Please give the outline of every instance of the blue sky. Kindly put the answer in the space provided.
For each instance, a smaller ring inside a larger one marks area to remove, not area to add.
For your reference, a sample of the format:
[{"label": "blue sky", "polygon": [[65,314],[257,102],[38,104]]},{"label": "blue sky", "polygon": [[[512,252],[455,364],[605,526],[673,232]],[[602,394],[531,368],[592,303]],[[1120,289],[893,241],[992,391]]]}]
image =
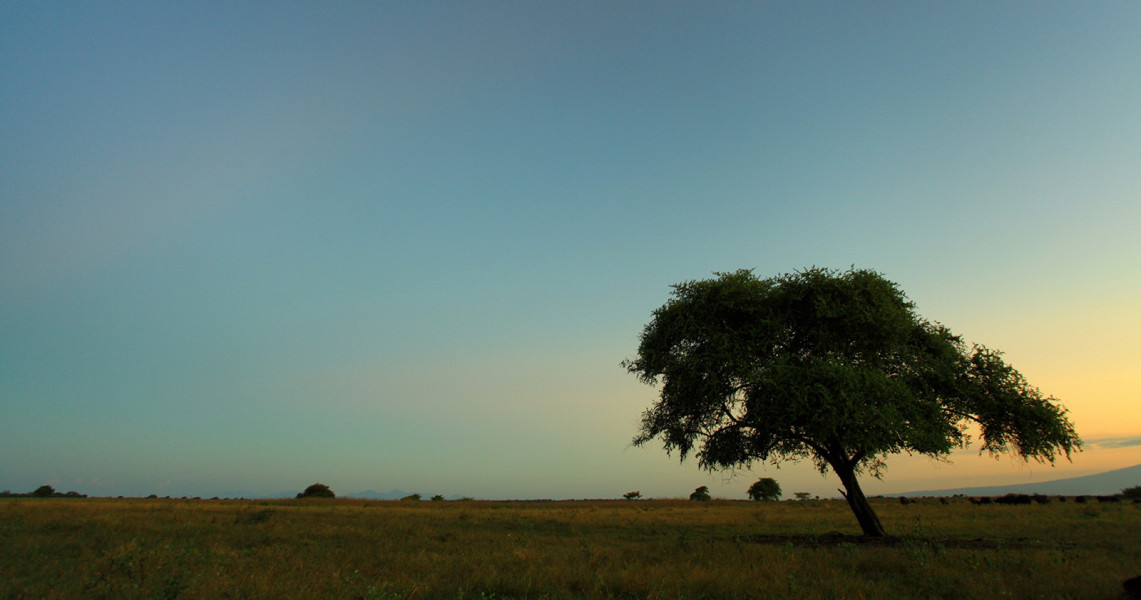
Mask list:
[{"label": "blue sky", "polygon": [[640,414],[656,396],[619,367],[672,283],[745,267],[765,277],[811,266],[874,268],[900,284],[926,316],[999,350],[1036,385],[1069,407],[1088,450],[1054,470],[963,454],[950,465],[906,457],[890,460],[886,479],[864,485],[872,493],[1046,479],[1141,464],[1141,352],[1134,343],[1141,331],[1141,5],[1134,3],[508,3],[54,3],[13,1],[0,4],[0,488],[24,492],[44,483],[93,495],[288,493],[320,480],[340,493],[390,489],[487,497],[614,497],[636,488],[648,496],[684,496],[700,484],[725,497],[741,497],[756,476],[775,476],[786,489],[833,495],[836,483],[805,464],[710,475],[653,447],[630,448]]}]

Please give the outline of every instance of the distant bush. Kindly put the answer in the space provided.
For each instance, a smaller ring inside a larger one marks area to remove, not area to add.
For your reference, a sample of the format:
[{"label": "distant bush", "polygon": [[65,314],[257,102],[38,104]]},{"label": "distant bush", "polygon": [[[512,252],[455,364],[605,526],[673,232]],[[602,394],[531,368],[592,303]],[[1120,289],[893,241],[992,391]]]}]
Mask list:
[{"label": "distant bush", "polygon": [[642,497],[641,491],[631,491],[623,494],[623,498],[627,500],[634,500],[638,499]]},{"label": "distant bush", "polygon": [[1125,489],[1121,491],[1120,495],[1128,499],[1141,499],[1141,486],[1134,486]]},{"label": "distant bush", "polygon": [[1014,505],[1018,505],[1031,504],[1033,500],[1030,495],[1022,494],[1017,494],[1011,493],[994,499],[994,502],[999,504]]},{"label": "distant bush", "polygon": [[51,497],[55,492],[54,488],[49,485],[42,485],[32,492],[32,497]]},{"label": "distant bush", "polygon": [[431,498],[431,501],[444,501],[445,499],[442,495],[439,494],[435,495]]},{"label": "distant bush", "polygon": [[695,501],[708,501],[712,499],[707,486],[700,486],[690,495],[689,499]]},{"label": "distant bush", "polygon": [[757,501],[775,501],[781,499],[782,491],[778,483],[773,478],[762,478],[751,485],[747,492],[750,499]]},{"label": "distant bush", "polygon": [[309,486],[302,492],[297,495],[297,498],[335,498],[335,494],[327,485],[316,483]]},{"label": "distant bush", "polygon": [[415,493],[404,497],[399,500],[404,501],[421,501],[421,494]]}]

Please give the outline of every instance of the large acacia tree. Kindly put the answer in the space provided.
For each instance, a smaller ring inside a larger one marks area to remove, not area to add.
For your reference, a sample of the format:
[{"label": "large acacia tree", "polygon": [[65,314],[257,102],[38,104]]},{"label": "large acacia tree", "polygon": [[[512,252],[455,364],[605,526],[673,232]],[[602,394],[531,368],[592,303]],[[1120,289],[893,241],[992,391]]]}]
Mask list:
[{"label": "large acacia tree", "polygon": [[921,318],[899,287],[874,271],[811,269],[760,280],[748,270],[718,274],[712,279],[677,283],[668,302],[655,311],[642,333],[637,357],[622,364],[646,384],[660,385],[660,397],[643,415],[637,446],[660,437],[667,452],[678,452],[682,461],[693,452],[704,469],[747,467],[754,462],[811,459],[823,475],[830,468],[843,484],[842,492],[866,536],[884,536],[884,529],[858,484],[858,474],[882,475],[886,455],[907,452],[944,458],[954,449],[966,446],[976,430],[983,451],[1051,463],[1080,449],[1080,441],[1063,408],[1033,387],[994,350],[966,344],[944,326]]}]

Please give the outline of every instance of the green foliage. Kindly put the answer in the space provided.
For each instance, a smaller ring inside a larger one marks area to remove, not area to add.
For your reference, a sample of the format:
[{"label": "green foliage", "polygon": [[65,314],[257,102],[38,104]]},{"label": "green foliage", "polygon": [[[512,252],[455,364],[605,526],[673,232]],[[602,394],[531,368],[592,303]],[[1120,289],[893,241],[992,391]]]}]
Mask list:
[{"label": "green foliage", "polygon": [[688,498],[693,501],[711,501],[711,496],[707,486],[699,486]]},{"label": "green foliage", "polygon": [[967,443],[967,425],[976,424],[981,432],[982,449],[993,454],[1011,452],[1019,457],[1049,463],[1080,449],[1080,441],[1063,408],[1031,386],[994,351],[981,346],[969,347],[946,327],[919,317],[898,286],[874,271],[814,269],[759,280],[748,270],[719,274],[713,279],[675,284],[672,298],[652,315],[641,336],[637,357],[622,365],[646,384],[660,385],[660,399],[643,414],[637,446],[660,437],[668,453],[676,451],[683,461],[692,452],[705,469],[746,467],[753,462],[811,459],[822,474],[831,469],[840,479],[853,512],[868,535],[883,535],[882,527],[860,489],[857,474],[881,475],[886,455],[917,452],[942,459]]},{"label": "green foliage", "polygon": [[334,492],[326,485],[318,483],[316,483],[307,487],[303,492],[298,494],[296,498],[334,498],[335,496]]},{"label": "green foliage", "polygon": [[437,494],[431,497],[431,501],[437,502],[445,500],[444,496],[440,495],[441,494]]},{"label": "green foliage", "polygon": [[749,498],[755,501],[775,501],[780,499],[782,492],[778,483],[773,478],[762,478],[750,486],[748,493]]},{"label": "green foliage", "polygon": [[634,500],[638,499],[642,497],[641,491],[631,491],[623,494],[623,498],[627,500]]},{"label": "green foliage", "polygon": [[34,497],[51,497],[55,492],[54,488],[49,485],[42,485],[32,492],[31,495]]}]

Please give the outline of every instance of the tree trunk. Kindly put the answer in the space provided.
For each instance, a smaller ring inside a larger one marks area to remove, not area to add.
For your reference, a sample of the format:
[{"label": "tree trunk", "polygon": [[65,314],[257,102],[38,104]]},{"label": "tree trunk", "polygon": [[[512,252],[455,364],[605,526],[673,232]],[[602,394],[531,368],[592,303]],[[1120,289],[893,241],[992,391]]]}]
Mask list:
[{"label": "tree trunk", "polygon": [[843,464],[839,465],[833,464],[833,469],[838,475],[846,490],[841,490],[858,521],[865,537],[883,537],[885,532],[881,523],[868,501],[858,483],[854,469]]}]

